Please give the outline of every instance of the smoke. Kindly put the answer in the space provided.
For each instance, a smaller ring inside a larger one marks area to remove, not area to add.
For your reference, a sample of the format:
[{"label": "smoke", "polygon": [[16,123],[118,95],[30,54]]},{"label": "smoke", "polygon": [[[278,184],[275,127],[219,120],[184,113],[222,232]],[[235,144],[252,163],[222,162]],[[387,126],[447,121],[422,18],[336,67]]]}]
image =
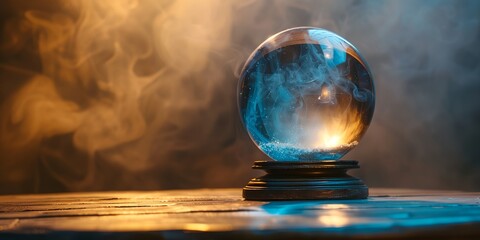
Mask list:
[{"label": "smoke", "polygon": [[[128,178],[159,168],[159,176],[151,174],[149,181],[160,181],[153,187],[174,186],[176,183],[161,181],[168,179],[164,177],[162,171],[183,175],[172,169],[189,164],[199,167],[189,162],[225,149],[234,141],[234,104],[226,97],[233,95],[234,88],[226,89],[224,82],[228,77],[225,65],[219,61],[227,59],[223,52],[228,51],[231,6],[221,1],[212,1],[206,4],[195,1],[188,2],[128,1],[101,2],[95,1],[65,1],[61,7],[53,12],[34,10],[25,11],[21,19],[28,27],[34,37],[41,64],[38,73],[33,73],[30,79],[11,95],[2,112],[2,144],[4,151],[12,155],[1,162],[17,166],[21,174],[19,181],[37,174],[43,182],[46,175],[70,190],[99,189],[112,187],[127,188],[143,184],[144,179],[137,182]],[[26,151],[34,153],[36,159],[21,158],[15,155]],[[5,181],[16,181],[8,171],[9,167],[5,168]],[[198,176],[188,177],[184,175],[175,179],[187,178],[187,185],[195,181]],[[37,162],[35,167],[25,167],[27,160]],[[181,164],[179,158],[187,157],[190,152],[196,153]],[[211,94],[225,89],[225,94]],[[125,178],[114,176],[125,172]],[[190,168],[185,166],[185,173]],[[145,187],[152,187],[150,182]]]},{"label": "smoke", "polygon": [[2,36],[0,46],[0,193],[96,190],[242,186],[249,178],[258,174],[248,169],[253,161],[264,157],[248,138],[241,125],[236,106],[236,87],[239,70],[250,53],[269,36],[288,28],[300,26],[313,26],[328,29],[346,38],[356,46],[368,62],[375,77],[376,91],[376,111],[371,125],[360,144],[343,158],[358,159],[363,167],[358,173],[371,186],[453,188],[478,190],[480,158],[477,141],[480,136],[480,102],[478,98],[480,67],[480,50],[477,46],[480,38],[480,4],[475,1],[226,1],[219,0],[203,1],[76,1],[7,1],[0,11]]}]

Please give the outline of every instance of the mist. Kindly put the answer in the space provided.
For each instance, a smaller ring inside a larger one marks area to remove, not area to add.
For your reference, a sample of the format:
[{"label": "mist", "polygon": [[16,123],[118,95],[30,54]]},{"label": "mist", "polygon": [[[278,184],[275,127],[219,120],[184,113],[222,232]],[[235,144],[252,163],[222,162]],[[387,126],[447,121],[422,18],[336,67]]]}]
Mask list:
[{"label": "mist", "polygon": [[359,145],[342,158],[360,161],[361,169],[354,171],[371,187],[391,187],[480,190],[480,149],[477,145],[480,137],[480,15],[480,3],[476,1],[225,1],[220,0],[202,1],[66,1],[46,0],[42,1],[5,1],[0,12],[1,29],[0,52],[0,193],[20,193],[109,190],[133,190],[213,187],[241,187],[252,177],[261,174],[250,169],[252,161],[266,158],[250,140],[241,123],[236,101],[237,82],[241,68],[252,51],[269,36],[291,27],[310,26],[328,29],[344,37],[357,47],[370,66],[374,77],[376,93],[376,110],[371,124]]}]

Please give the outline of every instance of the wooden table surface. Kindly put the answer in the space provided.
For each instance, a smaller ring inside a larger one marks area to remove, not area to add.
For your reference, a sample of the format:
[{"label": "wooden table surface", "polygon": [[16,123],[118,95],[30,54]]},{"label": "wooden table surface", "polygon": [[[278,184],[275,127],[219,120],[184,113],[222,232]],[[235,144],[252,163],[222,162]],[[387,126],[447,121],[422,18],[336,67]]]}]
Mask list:
[{"label": "wooden table surface", "polygon": [[187,190],[137,192],[108,192],[19,195],[8,195],[0,196],[0,239],[181,239],[209,239],[216,238],[243,239],[276,239],[355,238],[472,239],[480,239],[480,193],[394,189],[371,189],[369,200],[319,201],[284,201],[266,202],[244,201],[241,196],[241,189],[197,189]]}]

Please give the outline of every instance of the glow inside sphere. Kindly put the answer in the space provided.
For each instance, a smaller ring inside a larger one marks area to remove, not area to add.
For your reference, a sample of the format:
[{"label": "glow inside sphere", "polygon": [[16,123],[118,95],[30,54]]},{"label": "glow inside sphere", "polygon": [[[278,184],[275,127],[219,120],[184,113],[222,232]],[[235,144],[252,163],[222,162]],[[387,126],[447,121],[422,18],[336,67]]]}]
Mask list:
[{"label": "glow inside sphere", "polygon": [[246,62],[241,74],[238,87],[238,104],[242,120],[251,138],[262,151],[274,160],[283,161],[308,160],[337,160],[358,144],[359,140],[366,131],[372,119],[375,103],[375,93],[372,75],[367,64],[353,45],[335,33],[323,29],[308,27],[302,27],[285,30],[269,38],[254,51]]}]

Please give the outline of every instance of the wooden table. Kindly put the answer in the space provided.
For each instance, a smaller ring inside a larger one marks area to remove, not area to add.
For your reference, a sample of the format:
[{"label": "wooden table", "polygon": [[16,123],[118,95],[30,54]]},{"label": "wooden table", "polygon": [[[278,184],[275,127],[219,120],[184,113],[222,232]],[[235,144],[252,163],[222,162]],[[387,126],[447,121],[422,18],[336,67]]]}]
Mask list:
[{"label": "wooden table", "polygon": [[148,192],[110,192],[21,195],[10,195],[0,196],[0,239],[188,239],[210,239],[214,238],[243,239],[268,239],[361,238],[468,239],[480,239],[480,193],[391,189],[371,189],[371,197],[365,200],[319,201],[287,201],[265,202],[243,201],[241,195],[241,189],[198,189]]}]

